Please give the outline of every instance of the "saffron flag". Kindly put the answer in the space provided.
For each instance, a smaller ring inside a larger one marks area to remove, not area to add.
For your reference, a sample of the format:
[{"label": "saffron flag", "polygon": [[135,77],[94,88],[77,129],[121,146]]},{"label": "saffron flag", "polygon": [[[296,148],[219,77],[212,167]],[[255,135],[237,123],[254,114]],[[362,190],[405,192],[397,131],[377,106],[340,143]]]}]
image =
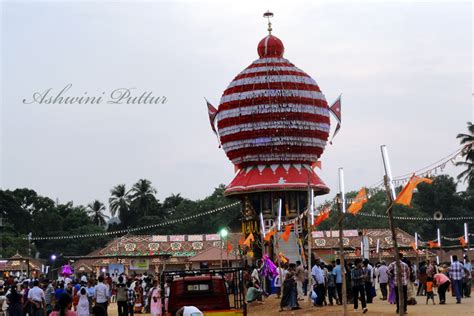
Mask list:
[{"label": "saffron flag", "polygon": [[289,259],[281,252],[279,253],[280,261],[283,263],[288,263],[289,261]]},{"label": "saffron flag", "polygon": [[217,110],[207,99],[205,99],[207,104],[209,118],[212,130],[217,136],[217,133],[214,122],[218,111]]},{"label": "saffron flag", "polygon": [[315,227],[319,225],[325,220],[329,218],[329,210],[328,208],[324,208],[318,216],[317,216],[313,226]]},{"label": "saffron flag", "polygon": [[248,247],[250,247],[251,243],[251,242],[255,241],[253,234],[254,233],[250,233],[248,237],[246,239],[243,244],[247,246]]},{"label": "saffron flag", "polygon": [[413,242],[410,244],[413,249],[413,250],[417,251],[416,243],[414,242]]},{"label": "saffron flag", "polygon": [[227,245],[226,247],[227,253],[229,253],[233,250],[233,246],[231,242],[229,241],[227,241]]},{"label": "saffron flag", "polygon": [[266,241],[270,241],[271,237],[275,235],[276,231],[275,233],[275,230],[272,230],[268,231],[265,235],[264,240]]},{"label": "saffron flag", "polygon": [[434,248],[439,247],[439,246],[438,242],[432,241],[428,241],[428,244],[429,248]]},{"label": "saffron flag", "polygon": [[331,106],[329,109],[332,114],[333,114],[337,121],[337,125],[330,142],[331,145],[332,143],[332,141],[336,135],[339,131],[341,126],[342,121],[341,102],[341,94]]},{"label": "saffron flag", "polygon": [[414,173],[413,175],[409,181],[398,195],[394,203],[403,205],[410,206],[413,194],[413,192],[417,185],[423,182],[426,183],[430,184],[434,181],[432,180],[427,178],[423,178],[417,177]]},{"label": "saffron flag", "polygon": [[361,210],[363,206],[368,200],[366,190],[365,188],[362,188],[358,193],[354,201],[349,207],[347,211],[352,214],[355,215]]},{"label": "saffron flag", "polygon": [[461,236],[460,238],[459,236],[459,240],[462,247],[465,247],[467,244],[466,240],[465,240],[464,236]]},{"label": "saffron flag", "polygon": [[291,230],[293,226],[293,224],[288,224],[290,225],[286,225],[285,230],[280,236],[281,240],[282,239],[286,242],[288,242],[291,232]]},{"label": "saffron flag", "polygon": [[318,161],[312,163],[311,166],[312,169],[319,168],[321,171],[322,169],[322,163],[319,159]]},{"label": "saffron flag", "polygon": [[239,240],[238,245],[239,243],[239,246],[243,245],[245,241],[245,237],[243,235]]}]

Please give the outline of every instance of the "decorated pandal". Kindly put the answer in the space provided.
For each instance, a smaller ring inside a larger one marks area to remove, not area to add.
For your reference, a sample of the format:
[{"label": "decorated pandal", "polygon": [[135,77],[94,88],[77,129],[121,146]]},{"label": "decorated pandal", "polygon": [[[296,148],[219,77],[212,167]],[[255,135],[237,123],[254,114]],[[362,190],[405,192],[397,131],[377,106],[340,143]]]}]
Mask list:
[{"label": "decorated pandal", "polygon": [[[73,261],[74,273],[79,274],[124,273],[129,274],[146,272],[157,273],[164,268],[168,270],[180,270],[194,268],[199,268],[203,266],[214,267],[220,266],[221,258],[224,266],[234,266],[239,265],[240,258],[237,247],[240,234],[229,234],[224,241],[218,234],[205,234],[203,235],[128,235],[112,240],[103,248],[81,257],[68,257]],[[232,250],[228,245],[234,245]]]},{"label": "decorated pandal", "polygon": [[[260,41],[257,48],[259,58],[253,62],[235,77],[223,93],[217,111],[208,103],[211,124],[218,137],[223,149],[237,171],[236,176],[226,188],[225,195],[242,200],[243,232],[247,237],[250,233],[261,237],[260,213],[267,229],[273,225],[279,211],[280,199],[282,203],[282,221],[294,218],[308,209],[308,190],[313,189],[315,195],[327,194],[329,189],[314,171],[319,159],[323,152],[330,132],[329,108],[324,95],[314,79],[283,57],[284,46],[281,40],[272,34],[271,22],[269,25],[269,34]],[[261,254],[261,244],[254,243],[253,249],[258,258]]]}]

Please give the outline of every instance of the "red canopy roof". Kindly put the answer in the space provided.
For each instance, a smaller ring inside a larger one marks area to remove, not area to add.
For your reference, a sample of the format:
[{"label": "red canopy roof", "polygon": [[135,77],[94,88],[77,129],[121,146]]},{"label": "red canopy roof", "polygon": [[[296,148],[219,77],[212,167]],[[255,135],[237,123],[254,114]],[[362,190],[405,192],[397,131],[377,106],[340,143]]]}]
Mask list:
[{"label": "red canopy roof", "polygon": [[260,165],[244,168],[238,171],[237,175],[227,187],[225,195],[248,193],[267,191],[303,191],[308,189],[308,185],[313,188],[316,195],[320,195],[327,194],[330,190],[316,174],[312,168],[308,165],[302,164],[275,164],[273,165]]}]

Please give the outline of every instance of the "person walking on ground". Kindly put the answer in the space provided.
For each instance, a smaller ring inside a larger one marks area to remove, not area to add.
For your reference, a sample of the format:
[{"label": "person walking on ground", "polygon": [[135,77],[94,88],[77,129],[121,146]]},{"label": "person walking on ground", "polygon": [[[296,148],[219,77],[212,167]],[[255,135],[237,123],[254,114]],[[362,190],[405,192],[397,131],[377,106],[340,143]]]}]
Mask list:
[{"label": "person walking on ground", "polygon": [[463,282],[463,294],[466,298],[470,298],[471,296],[472,275],[472,265],[470,261],[469,260],[468,256],[465,256],[465,262],[464,266],[465,270],[465,276]]},{"label": "person walking on ground", "polygon": [[78,300],[77,311],[77,315],[80,316],[88,316],[90,315],[89,310],[89,303],[87,295],[87,291],[85,287],[81,287],[77,295],[78,295],[79,299]]},{"label": "person walking on ground", "polygon": [[366,313],[368,310],[366,306],[365,294],[364,285],[366,275],[362,266],[362,259],[356,259],[354,263],[355,263],[355,267],[352,269],[351,274],[352,287],[353,297],[354,311],[357,312],[358,310],[358,302],[360,297],[363,313]]},{"label": "person walking on ground", "polygon": [[62,293],[64,294],[61,294],[57,304],[58,310],[53,311],[50,315],[51,316],[77,316],[76,312],[70,310],[72,306],[73,300],[72,302],[72,297],[68,294],[66,293]]},{"label": "person walking on ground", "polygon": [[335,276],[332,272],[333,271],[333,267],[332,265],[328,265],[328,278],[327,287],[328,291],[329,305],[333,306],[333,298],[335,301],[335,303],[339,305],[339,300],[340,300],[337,295],[337,291],[336,287]]},{"label": "person walking on ground", "polygon": [[150,300],[150,312],[152,316],[162,315],[162,304],[161,289],[159,285],[157,280],[153,280],[153,286],[150,290],[148,295]]},{"label": "person walking on ground", "polygon": [[12,285],[10,291],[6,296],[8,306],[7,311],[8,315],[11,316],[21,316],[22,314],[22,295],[17,292],[17,288],[16,285]]},{"label": "person walking on ground", "polygon": [[119,276],[118,279],[118,283],[116,286],[116,290],[117,294],[116,296],[118,312],[118,316],[126,316],[128,313],[128,307],[127,303],[128,297],[128,290],[125,283],[124,284],[123,276]]},{"label": "person walking on ground", "polygon": [[433,278],[435,284],[438,288],[439,304],[445,304],[446,302],[446,292],[448,289],[451,283],[449,279],[445,274],[441,273],[436,273]]},{"label": "person walking on ground", "polygon": [[399,294],[398,289],[401,285],[403,295],[402,299],[403,305],[403,312],[407,315],[408,292],[407,294],[408,288],[408,284],[410,276],[410,269],[408,265],[403,261],[403,254],[399,252],[399,256],[401,268],[401,280],[402,284],[399,284],[398,278],[399,272],[397,268],[397,264],[396,260],[391,263],[388,268],[388,274],[393,276],[395,285],[394,291],[395,291],[397,311],[396,309],[397,314],[400,308],[399,303]]},{"label": "person walking on ground", "polygon": [[103,307],[105,311],[106,315],[108,315],[107,310],[110,296],[109,289],[104,283],[104,276],[100,275],[98,278],[98,283],[95,287],[94,289],[94,293],[95,305],[98,305]]},{"label": "person walking on ground", "polygon": [[373,273],[373,269],[371,265],[370,264],[368,259],[364,259],[363,264],[363,268],[365,276],[364,285],[365,292],[366,298],[366,303],[371,305],[372,301],[372,287]]},{"label": "person walking on ground", "polygon": [[332,273],[335,277],[335,281],[336,285],[337,295],[339,299],[339,303],[337,304],[342,304],[342,272],[340,259],[336,259],[336,265],[333,270]]},{"label": "person walking on ground", "polygon": [[295,277],[297,286],[298,299],[303,299],[304,295],[303,290],[303,285],[305,278],[305,270],[301,262],[301,261],[298,260],[296,263],[297,267],[296,265]]},{"label": "person walking on ground", "polygon": [[312,274],[313,280],[314,282],[313,289],[317,296],[316,301],[316,306],[321,307],[323,306],[323,304],[325,297],[325,283],[324,276],[323,272],[320,267],[320,261],[321,260],[317,259],[314,266],[313,266],[311,274]]},{"label": "person walking on ground", "polygon": [[39,286],[39,282],[40,281],[36,280],[33,283],[33,288],[32,288],[28,291],[28,295],[27,297],[31,307],[31,316],[43,316],[44,312],[45,304],[45,296],[44,292]]},{"label": "person walking on ground", "polygon": [[387,274],[388,268],[386,265],[385,261],[382,261],[381,264],[378,269],[378,280],[380,288],[382,295],[382,300],[387,300],[387,288],[389,279]]},{"label": "person walking on ground", "polygon": [[426,291],[426,304],[428,304],[429,299],[431,299],[433,303],[433,305],[435,305],[433,287],[434,285],[433,278],[429,277],[426,281],[424,286]]},{"label": "person walking on ground", "polygon": [[449,271],[449,275],[452,282],[452,285],[454,293],[456,297],[456,303],[459,304],[461,303],[462,293],[462,285],[464,277],[464,268],[463,264],[459,262],[457,256],[453,254],[452,258],[453,262],[450,267],[448,271]]},{"label": "person walking on ground", "polygon": [[127,283],[127,311],[128,311],[127,315],[130,316],[134,316],[134,307],[136,298],[136,294],[134,289],[133,288],[131,280],[130,279]]}]

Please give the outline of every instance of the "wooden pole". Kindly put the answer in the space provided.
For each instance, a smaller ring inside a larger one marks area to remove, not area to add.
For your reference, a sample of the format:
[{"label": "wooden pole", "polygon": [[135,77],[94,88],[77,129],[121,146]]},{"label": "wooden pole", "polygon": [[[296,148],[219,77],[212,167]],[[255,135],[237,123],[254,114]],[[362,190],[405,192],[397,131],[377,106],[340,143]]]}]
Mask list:
[{"label": "wooden pole", "polygon": [[396,283],[398,288],[399,304],[399,315],[402,316],[405,309],[403,297],[403,291],[402,274],[397,237],[396,230],[393,217],[393,204],[396,197],[395,192],[392,181],[392,176],[387,149],[385,145],[381,145],[381,151],[385,172],[384,180],[385,188],[387,193],[388,201],[388,207],[387,211],[392,238],[395,254],[395,258],[397,271],[397,278]]},{"label": "wooden pole", "polygon": [[401,265],[396,230],[393,217],[393,201],[392,197],[388,183],[388,178],[386,175],[384,178],[385,185],[388,195],[388,201],[389,205],[387,210],[389,222],[392,238],[395,254],[396,266],[398,272],[397,277],[396,283],[398,284],[399,308],[399,316],[404,315],[405,305],[404,307],[403,292],[402,274]]},{"label": "wooden pole", "polygon": [[310,207],[310,203],[312,203],[312,197],[310,197],[311,191],[309,188],[309,183],[308,186],[308,195],[307,216],[307,224],[308,230],[307,228],[308,233],[307,238],[308,247],[307,256],[308,272],[308,276],[307,295],[309,292],[309,297],[311,297],[313,280],[312,273],[312,227],[312,220],[311,216],[313,215],[311,212]]},{"label": "wooden pole", "polygon": [[338,194],[337,199],[338,203],[337,203],[339,214],[339,254],[341,270],[342,282],[342,298],[343,310],[343,315],[347,315],[347,302],[346,277],[344,253],[343,236],[343,223],[344,215],[342,211],[342,199],[340,194]]}]

